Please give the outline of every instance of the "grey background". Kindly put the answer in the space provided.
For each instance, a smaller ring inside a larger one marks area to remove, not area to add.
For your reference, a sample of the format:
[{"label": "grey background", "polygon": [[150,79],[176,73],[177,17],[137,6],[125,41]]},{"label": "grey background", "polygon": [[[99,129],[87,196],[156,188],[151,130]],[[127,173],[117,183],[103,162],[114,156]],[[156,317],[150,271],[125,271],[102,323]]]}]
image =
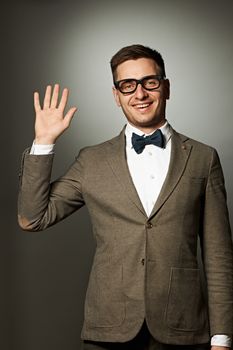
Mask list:
[{"label": "grey background", "polygon": [[220,156],[225,175],[229,209],[232,222],[233,186],[231,179],[233,155],[232,87],[233,75],[232,63],[233,45],[233,4],[231,0],[213,1],[190,1],[186,0],[152,1],[61,1],[11,1],[1,8],[3,39],[1,43],[2,77],[1,95],[2,99],[1,132],[1,221],[0,259],[1,277],[0,300],[1,306],[0,318],[1,322],[0,347],[4,349],[30,350],[79,349],[79,339],[83,316],[83,303],[94,246],[88,214],[85,208],[56,226],[41,233],[24,233],[17,226],[16,213],[19,165],[22,151],[31,144],[33,137],[34,112],[32,99],[34,89],[42,94],[46,85],[57,82],[70,88],[70,105],[77,105],[79,110],[70,128],[57,143],[53,178],[63,174],[81,147],[97,143],[118,134],[125,122],[123,115],[114,102],[111,90],[112,82],[109,64],[111,56],[124,45],[139,43],[159,49],[165,59],[167,74],[171,82],[171,97],[167,109],[167,118],[176,130],[216,147]]}]

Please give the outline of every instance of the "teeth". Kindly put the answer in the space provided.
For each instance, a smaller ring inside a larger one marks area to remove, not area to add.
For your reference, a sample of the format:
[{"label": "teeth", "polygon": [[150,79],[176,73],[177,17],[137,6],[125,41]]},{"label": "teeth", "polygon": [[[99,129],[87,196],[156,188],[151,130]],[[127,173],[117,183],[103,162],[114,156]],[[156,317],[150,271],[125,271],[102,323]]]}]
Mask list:
[{"label": "teeth", "polygon": [[137,108],[145,108],[149,106],[149,102],[148,104],[144,104],[136,105]]}]

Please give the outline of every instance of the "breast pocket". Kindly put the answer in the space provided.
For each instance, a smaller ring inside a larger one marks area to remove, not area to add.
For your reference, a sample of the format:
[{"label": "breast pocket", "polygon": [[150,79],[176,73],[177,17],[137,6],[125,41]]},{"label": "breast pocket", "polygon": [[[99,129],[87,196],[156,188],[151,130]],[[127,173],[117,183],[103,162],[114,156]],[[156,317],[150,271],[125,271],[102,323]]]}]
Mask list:
[{"label": "breast pocket", "polygon": [[181,330],[192,331],[200,329],[203,329],[203,327],[207,326],[207,310],[201,285],[200,273],[200,269],[184,268],[172,268],[171,270],[170,281],[167,306],[166,313],[166,320],[169,327],[174,329]]}]

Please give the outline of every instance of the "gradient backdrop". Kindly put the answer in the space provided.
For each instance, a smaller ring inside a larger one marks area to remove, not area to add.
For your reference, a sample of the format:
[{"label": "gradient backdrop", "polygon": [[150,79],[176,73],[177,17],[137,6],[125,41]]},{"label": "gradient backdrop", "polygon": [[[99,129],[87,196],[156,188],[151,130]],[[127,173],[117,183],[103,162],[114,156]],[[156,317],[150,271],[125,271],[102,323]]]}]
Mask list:
[{"label": "gradient backdrop", "polygon": [[3,37],[1,44],[2,73],[1,158],[1,231],[0,254],[1,278],[0,296],[1,308],[0,347],[5,350],[78,350],[83,314],[83,304],[94,247],[88,214],[85,208],[56,226],[41,233],[25,233],[17,227],[16,214],[18,181],[21,153],[33,141],[33,91],[37,90],[42,94],[47,83],[59,83],[70,88],[69,105],[77,105],[79,110],[70,128],[57,143],[53,179],[65,171],[81,147],[97,143],[118,134],[126,120],[114,102],[111,90],[112,83],[109,62],[113,54],[123,46],[135,43],[141,43],[158,49],[165,59],[167,74],[171,83],[171,98],[168,104],[167,117],[174,128],[181,132],[217,148],[221,159],[225,175],[230,215],[232,222],[233,194],[232,169],[233,159],[232,119],[233,99],[232,89],[233,77],[232,61],[233,51],[233,4],[231,0],[213,1],[166,0],[122,1],[92,0],[86,1],[40,0],[22,1],[10,1],[1,8]]}]

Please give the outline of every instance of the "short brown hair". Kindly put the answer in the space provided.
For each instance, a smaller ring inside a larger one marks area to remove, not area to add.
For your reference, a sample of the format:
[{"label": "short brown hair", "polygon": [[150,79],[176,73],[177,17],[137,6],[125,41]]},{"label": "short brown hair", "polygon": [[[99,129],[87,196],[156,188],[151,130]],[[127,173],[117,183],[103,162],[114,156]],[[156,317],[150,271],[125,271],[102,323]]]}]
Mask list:
[{"label": "short brown hair", "polygon": [[114,82],[116,79],[116,71],[118,66],[122,63],[128,60],[135,60],[141,58],[148,58],[154,60],[155,62],[159,67],[161,71],[161,76],[166,77],[164,61],[160,53],[157,51],[148,47],[138,44],[134,44],[136,45],[132,45],[124,47],[117,52],[112,58],[110,62],[113,78]]}]

